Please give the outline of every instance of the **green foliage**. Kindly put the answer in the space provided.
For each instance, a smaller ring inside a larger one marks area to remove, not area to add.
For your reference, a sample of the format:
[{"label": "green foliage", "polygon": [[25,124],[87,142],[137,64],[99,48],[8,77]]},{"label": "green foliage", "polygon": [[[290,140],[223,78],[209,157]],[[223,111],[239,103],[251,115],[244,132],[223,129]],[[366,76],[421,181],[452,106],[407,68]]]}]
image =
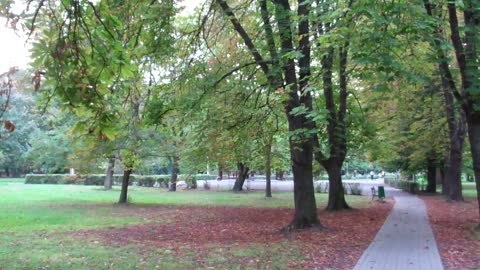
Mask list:
[{"label": "green foliage", "polygon": [[196,189],[197,187],[197,178],[193,175],[186,175],[184,176],[179,178],[181,179],[183,178],[186,183],[187,187],[187,189]]}]

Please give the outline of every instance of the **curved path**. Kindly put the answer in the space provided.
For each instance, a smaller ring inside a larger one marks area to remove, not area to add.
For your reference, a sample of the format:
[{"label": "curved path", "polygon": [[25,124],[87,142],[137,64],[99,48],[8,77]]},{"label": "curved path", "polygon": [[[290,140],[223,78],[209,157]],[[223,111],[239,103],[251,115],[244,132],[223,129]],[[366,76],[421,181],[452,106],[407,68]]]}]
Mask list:
[{"label": "curved path", "polygon": [[425,205],[423,201],[416,196],[388,188],[387,195],[394,197],[395,201],[394,207],[392,211],[368,248],[364,252],[360,259],[353,270],[403,270],[408,269],[431,270],[442,270],[443,266],[441,260],[432,230],[429,223]]}]

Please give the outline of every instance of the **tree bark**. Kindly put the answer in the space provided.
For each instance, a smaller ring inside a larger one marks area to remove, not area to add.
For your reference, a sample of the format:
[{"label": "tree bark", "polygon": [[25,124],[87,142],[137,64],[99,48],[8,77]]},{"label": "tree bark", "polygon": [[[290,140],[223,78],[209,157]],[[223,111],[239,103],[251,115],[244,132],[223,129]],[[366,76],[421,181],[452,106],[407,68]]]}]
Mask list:
[{"label": "tree bark", "polygon": [[480,30],[480,3],[476,0],[465,0],[463,9],[464,29],[464,36],[462,40],[459,31],[459,21],[457,17],[456,3],[450,1],[447,5],[448,10],[451,39],[460,72],[462,84],[462,92],[455,95],[457,99],[462,105],[463,110],[465,111],[468,127],[468,131],[472,157],[477,193],[477,199],[479,207],[479,215],[480,213],[480,198],[479,196],[480,182],[480,109],[475,108],[480,104],[478,100],[479,82],[480,73],[477,52],[478,54],[478,37]]},{"label": "tree bark", "polygon": [[477,200],[479,208],[479,220],[480,218],[480,112],[475,115],[472,115],[467,119],[468,123],[468,135],[471,149],[473,166],[474,173],[476,186],[477,196]]},{"label": "tree bark", "polygon": [[271,149],[272,144],[270,140],[266,148],[265,166],[266,182],[265,193],[265,197],[269,198],[272,197],[271,186],[271,160],[272,156]]},{"label": "tree bark", "polygon": [[[447,122],[449,131],[449,151],[445,166],[446,170],[445,177],[445,182],[442,186],[442,193],[446,195],[449,200],[458,201],[463,201],[461,185],[461,171],[463,146],[466,132],[466,120],[465,105],[463,100],[457,100],[461,103],[462,108],[458,109],[455,103],[454,96],[459,96],[455,81],[450,69],[449,64],[448,55],[443,46],[441,40],[444,39],[442,33],[442,29],[438,28],[433,32],[434,37],[431,43],[437,54],[438,68],[441,78],[447,118]],[[462,45],[458,44],[458,27],[451,25],[456,23],[456,15],[452,15],[452,6],[448,3],[449,16],[451,27],[453,44],[455,49],[458,62],[461,69],[464,64],[463,52],[458,51]],[[424,6],[427,13],[431,17],[436,19],[433,12],[436,6],[427,0],[424,0]],[[462,76],[462,87],[464,86],[463,75]]]},{"label": "tree bark", "polygon": [[176,155],[175,157],[173,157],[172,167],[172,171],[170,181],[169,190],[170,192],[174,192],[176,191],[176,187],[178,175],[179,170],[178,165],[179,159]]},{"label": "tree bark", "polygon": [[109,158],[108,161],[107,167],[105,172],[104,189],[106,190],[110,190],[112,189],[113,181],[114,168],[115,162],[115,158]]},{"label": "tree bark", "polygon": [[248,177],[248,173],[249,169],[244,163],[240,162],[237,165],[238,170],[237,177],[234,184],[233,190],[234,192],[238,192],[243,190],[243,186],[246,178]]},{"label": "tree bark", "polygon": [[217,180],[222,180],[223,178],[223,167],[219,162],[218,167],[218,173]]},{"label": "tree bark", "polygon": [[345,192],[342,181],[341,176],[341,167],[336,164],[332,164],[325,167],[329,178],[329,190],[328,203],[326,209],[332,211],[340,210],[344,209],[348,209],[350,208],[346,202],[345,197]]},{"label": "tree bark", "polygon": [[121,192],[120,197],[118,203],[123,204],[123,203],[127,203],[127,197],[129,182],[129,178],[132,172],[132,169],[126,169],[123,174]]},{"label": "tree bark", "polygon": [[[271,90],[284,90],[288,95],[284,104],[285,113],[287,118],[289,131],[293,133],[304,130],[312,130],[316,125],[303,115],[292,115],[292,110],[302,105],[309,111],[313,110],[311,94],[307,88],[310,72],[310,42],[309,19],[311,4],[308,0],[299,0],[297,7],[298,15],[300,19],[298,25],[298,49],[302,55],[298,60],[298,81],[296,62],[290,57],[285,57],[285,61],[281,63],[278,60],[295,51],[290,5],[288,0],[278,0],[273,2],[280,43],[280,53],[278,59],[273,55],[279,50],[271,47],[275,45],[275,38],[271,37],[274,33],[267,28],[273,29],[265,18],[270,18],[265,0],[261,3],[263,24],[269,24],[265,29],[265,38],[269,47],[271,68],[264,59],[239,21],[225,0],[215,0],[230,21],[233,27],[243,40],[249,52],[267,78]],[[320,226],[317,214],[314,193],[312,168],[313,154],[312,156],[313,147],[312,138],[302,134],[297,138],[289,138],[292,167],[294,179],[294,191],[295,213],[292,222],[285,228],[286,230],[316,226]],[[282,71],[283,77],[277,70]]]},{"label": "tree bark", "polygon": [[430,193],[436,193],[436,178],[437,166],[435,165],[435,161],[434,159],[430,159],[428,160],[427,169],[427,186],[425,192]]}]

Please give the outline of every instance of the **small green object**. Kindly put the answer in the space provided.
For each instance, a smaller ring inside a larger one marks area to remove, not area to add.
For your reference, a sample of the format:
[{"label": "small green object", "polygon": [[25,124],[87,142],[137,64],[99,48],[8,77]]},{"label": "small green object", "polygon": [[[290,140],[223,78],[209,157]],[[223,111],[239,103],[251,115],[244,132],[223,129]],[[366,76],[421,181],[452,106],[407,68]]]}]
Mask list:
[{"label": "small green object", "polygon": [[385,193],[384,186],[378,186],[378,195],[379,199],[381,199],[385,198]]}]

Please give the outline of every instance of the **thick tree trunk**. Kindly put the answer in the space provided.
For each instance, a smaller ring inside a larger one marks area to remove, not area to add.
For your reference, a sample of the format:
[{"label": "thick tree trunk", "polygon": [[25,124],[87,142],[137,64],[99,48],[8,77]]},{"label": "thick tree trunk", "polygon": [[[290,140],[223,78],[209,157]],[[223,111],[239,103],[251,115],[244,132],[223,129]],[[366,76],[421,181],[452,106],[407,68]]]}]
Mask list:
[{"label": "thick tree trunk", "polygon": [[108,161],[107,167],[105,173],[104,188],[105,190],[109,190],[112,189],[113,181],[114,168],[115,162],[115,158],[109,158]]},{"label": "thick tree trunk", "polygon": [[176,191],[176,187],[178,176],[179,169],[178,166],[178,162],[179,160],[177,156],[173,157],[172,170],[170,181],[169,190],[170,192],[174,192]]},{"label": "thick tree trunk", "polygon": [[480,219],[480,112],[475,115],[467,117],[468,125],[468,133],[471,150],[472,155],[473,167],[475,179],[477,195],[477,200],[479,208],[479,221]]},{"label": "thick tree trunk", "polygon": [[453,144],[450,144],[449,159],[446,165],[446,176],[445,174],[447,189],[447,195],[446,193],[448,199],[454,201],[463,201],[461,182],[461,174],[462,158],[462,154],[463,142],[458,141]]},{"label": "thick tree trunk", "polygon": [[350,208],[347,203],[345,199],[345,191],[342,183],[341,174],[341,166],[334,164],[325,167],[329,178],[329,192],[327,208],[325,209],[332,211],[346,209]]},{"label": "thick tree trunk", "polygon": [[295,213],[293,220],[287,228],[287,229],[292,228],[319,227],[320,225],[317,214],[317,208],[314,194],[312,161],[313,161],[311,142],[303,143],[302,149],[291,145],[292,167],[294,182],[294,191]]},{"label": "thick tree trunk", "polygon": [[465,115],[463,111],[459,111],[459,120],[453,120],[454,116],[452,116],[451,107],[454,107],[451,102],[447,107],[447,113],[449,125],[450,137],[449,151],[448,158],[446,164],[445,183],[447,187],[446,194],[448,200],[457,201],[463,201],[461,179],[462,156],[466,130]]},{"label": "thick tree trunk", "polygon": [[427,186],[425,192],[430,193],[436,193],[436,176],[437,168],[435,164],[435,160],[434,159],[430,159],[428,160],[427,169]]},{"label": "thick tree trunk", "polygon": [[[465,111],[457,106],[454,99],[454,94],[458,93],[455,81],[449,66],[448,52],[446,52],[441,42],[444,38],[442,28],[438,28],[433,32],[434,37],[432,44],[436,51],[438,63],[438,69],[440,74],[445,101],[445,105],[449,134],[449,153],[445,164],[446,171],[445,182],[442,186],[442,193],[446,195],[449,200],[459,201],[463,200],[461,189],[461,172],[462,154],[464,139],[466,133],[465,120]],[[460,69],[464,66],[463,60],[459,58],[458,50],[461,45],[457,39],[457,32],[454,26],[452,29],[452,39]],[[424,6],[428,15],[435,19],[434,11],[437,7],[436,5],[424,0]],[[451,4],[448,4],[449,14],[449,20],[456,19],[452,17]],[[462,74],[462,82],[465,81]],[[452,21],[450,23],[452,27]]]},{"label": "thick tree trunk", "polygon": [[118,204],[119,203],[127,203],[127,197],[129,182],[129,178],[132,172],[132,169],[126,169],[123,174],[121,192]]},{"label": "thick tree trunk", "polygon": [[[310,75],[310,38],[309,19],[311,3],[306,0],[299,0],[297,7],[298,15],[301,19],[298,24],[298,49],[302,55],[298,60],[298,79],[297,75],[297,67],[294,59],[285,56],[296,50],[292,24],[290,4],[288,0],[278,0],[273,2],[275,13],[276,25],[279,33],[280,53],[278,58],[274,55],[279,51],[275,46],[275,39],[272,31],[267,29],[271,27],[269,20],[268,7],[265,0],[260,2],[267,43],[270,54],[271,64],[268,65],[239,21],[225,0],[215,0],[223,12],[227,16],[236,32],[240,35],[249,51],[266,77],[272,90],[286,90],[288,96],[285,101],[284,106],[290,132],[295,132],[315,129],[315,124],[303,115],[292,115],[292,110],[302,105],[309,111],[313,111],[312,98],[307,86]],[[295,213],[292,222],[285,228],[286,230],[316,226],[320,226],[317,214],[314,194],[312,169],[313,147],[312,139],[303,134],[296,138],[290,138],[290,151],[294,180],[294,191]],[[283,76],[279,74],[281,69]],[[287,59],[280,63],[283,58]]]},{"label": "thick tree trunk", "polygon": [[243,190],[243,186],[246,178],[248,177],[248,173],[249,169],[244,163],[241,162],[237,164],[238,171],[237,172],[237,177],[234,184],[233,190],[234,192],[238,192]]}]

